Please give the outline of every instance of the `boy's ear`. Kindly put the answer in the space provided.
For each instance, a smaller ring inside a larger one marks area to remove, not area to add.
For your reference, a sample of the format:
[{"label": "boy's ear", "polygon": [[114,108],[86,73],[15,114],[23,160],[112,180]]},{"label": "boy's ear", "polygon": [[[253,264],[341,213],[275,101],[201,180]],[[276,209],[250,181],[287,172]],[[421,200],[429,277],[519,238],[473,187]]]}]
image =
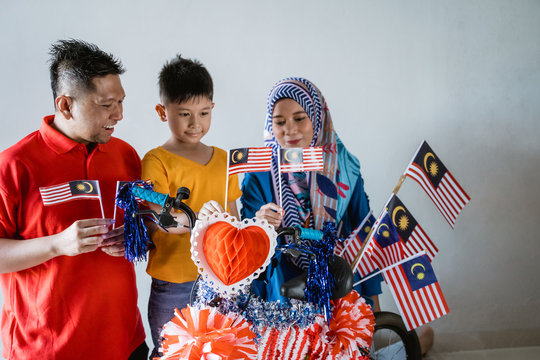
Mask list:
[{"label": "boy's ear", "polygon": [[61,112],[66,119],[70,119],[72,117],[71,112],[72,102],[72,98],[66,95],[59,95],[55,100],[56,106],[59,112]]},{"label": "boy's ear", "polygon": [[166,122],[167,120],[165,108],[162,104],[157,104],[155,108],[156,112],[157,112],[159,117],[160,117],[161,121]]}]

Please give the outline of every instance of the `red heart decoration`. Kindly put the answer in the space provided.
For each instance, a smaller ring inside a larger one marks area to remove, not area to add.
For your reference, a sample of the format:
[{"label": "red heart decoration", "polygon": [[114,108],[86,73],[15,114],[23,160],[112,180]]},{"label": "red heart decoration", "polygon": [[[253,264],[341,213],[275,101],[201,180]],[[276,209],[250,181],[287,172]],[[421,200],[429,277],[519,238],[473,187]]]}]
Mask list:
[{"label": "red heart decoration", "polygon": [[203,241],[203,251],[207,262],[214,274],[226,285],[232,285],[246,278],[252,274],[264,264],[270,249],[270,240],[266,232],[261,228],[257,226],[248,226],[240,229],[227,222],[218,221],[207,228]]}]

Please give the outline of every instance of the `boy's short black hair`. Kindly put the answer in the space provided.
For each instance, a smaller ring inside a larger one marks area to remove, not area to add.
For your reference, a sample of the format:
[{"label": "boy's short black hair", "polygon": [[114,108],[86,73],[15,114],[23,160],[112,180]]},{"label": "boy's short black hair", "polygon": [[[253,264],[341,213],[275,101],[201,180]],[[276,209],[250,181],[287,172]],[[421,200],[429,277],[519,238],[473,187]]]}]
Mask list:
[{"label": "boy's short black hair", "polygon": [[110,75],[119,75],[125,72],[121,62],[111,54],[106,53],[93,44],[81,40],[71,39],[66,40],[60,40],[52,45],[49,52],[50,57],[50,75],[52,92],[55,99],[60,92],[68,87],[77,91],[85,91],[93,89],[92,78]]},{"label": "boy's short black hair", "polygon": [[213,99],[213,81],[207,69],[198,61],[183,58],[178,54],[175,58],[165,64],[161,70],[159,76],[159,89],[161,101],[165,104],[174,102],[180,104],[193,98],[202,96],[207,98],[212,101]]}]

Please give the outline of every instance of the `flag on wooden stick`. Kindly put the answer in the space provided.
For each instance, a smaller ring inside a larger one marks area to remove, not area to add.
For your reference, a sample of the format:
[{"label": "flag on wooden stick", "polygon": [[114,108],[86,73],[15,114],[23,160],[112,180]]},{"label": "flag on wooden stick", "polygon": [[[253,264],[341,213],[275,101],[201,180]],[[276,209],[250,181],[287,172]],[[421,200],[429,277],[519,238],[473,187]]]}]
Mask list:
[{"label": "flag on wooden stick", "polygon": [[238,148],[229,150],[228,173],[230,175],[240,173],[270,171],[271,167],[272,148],[268,147],[252,147],[248,148]]},{"label": "flag on wooden stick", "polygon": [[102,216],[104,219],[104,214],[100,189],[98,180],[77,180],[75,181],[71,181],[56,185],[45,187],[40,187],[39,190],[42,197],[44,207],[74,200],[88,199],[93,200],[99,200]]},{"label": "flag on wooden stick", "polygon": [[471,200],[468,195],[429,146],[424,140],[406,170],[405,175],[416,181],[424,190],[432,200],[453,229],[456,219],[462,209]]},{"label": "flag on wooden stick", "polygon": [[229,176],[240,173],[270,171],[271,169],[272,148],[268,147],[251,147],[247,148],[238,148],[229,150],[225,186],[225,192],[224,209],[227,210],[229,180]]},{"label": "flag on wooden stick", "polygon": [[404,244],[403,248],[406,256],[410,256],[426,249],[427,254],[431,261],[437,253],[438,249],[400,199],[393,193],[386,207],[386,210],[390,216],[395,227],[399,237]]},{"label": "flag on wooden stick", "polygon": [[322,147],[307,147],[303,148],[292,148],[280,149],[280,173],[291,172],[319,171],[323,169],[323,152]]},{"label": "flag on wooden stick", "polygon": [[[400,239],[396,229],[395,228],[389,214],[385,211],[378,220],[364,251],[366,256],[370,256],[372,261],[376,264],[379,269],[382,269],[403,260],[406,256],[403,247],[403,243]],[[360,273],[363,276],[368,275]]]},{"label": "flag on wooden stick", "polygon": [[427,255],[422,255],[390,268],[382,273],[389,287],[408,330],[411,330],[436,319],[448,313],[449,309],[441,289]]},{"label": "flag on wooden stick", "polygon": [[375,218],[371,211],[370,211],[357,228],[342,242],[337,242],[335,247],[334,254],[343,257],[351,266],[354,261],[360,250],[365,239],[366,238],[375,222]]}]

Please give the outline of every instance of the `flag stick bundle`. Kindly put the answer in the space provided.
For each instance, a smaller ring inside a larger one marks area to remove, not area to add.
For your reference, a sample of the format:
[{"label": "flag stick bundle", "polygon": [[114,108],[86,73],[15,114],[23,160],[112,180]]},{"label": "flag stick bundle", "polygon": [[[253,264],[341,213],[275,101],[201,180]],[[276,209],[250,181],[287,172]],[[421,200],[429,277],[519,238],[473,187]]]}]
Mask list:
[{"label": "flag stick bundle", "polygon": [[363,278],[362,282],[373,276],[373,271],[380,269],[377,273],[382,272],[409,330],[413,329],[442,316],[450,312],[430,263],[438,252],[437,248],[399,198],[397,194],[407,177],[415,180],[432,200],[450,226],[454,228],[457,217],[470,198],[427,143],[423,141],[396,185],[379,216],[365,237],[361,247],[352,263],[353,272],[357,271]]}]

